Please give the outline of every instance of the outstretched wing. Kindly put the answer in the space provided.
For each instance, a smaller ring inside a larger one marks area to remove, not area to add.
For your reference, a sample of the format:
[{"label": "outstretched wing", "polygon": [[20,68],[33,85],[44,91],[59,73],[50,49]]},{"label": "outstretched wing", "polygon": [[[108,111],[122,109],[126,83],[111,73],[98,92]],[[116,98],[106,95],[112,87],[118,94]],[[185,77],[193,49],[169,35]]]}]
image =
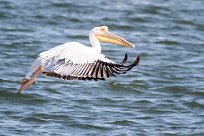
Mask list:
[{"label": "outstretched wing", "polygon": [[[127,53],[125,56],[123,61],[119,64],[117,64],[104,56],[104,55],[99,53],[95,53],[91,48],[88,48],[84,46],[82,47],[80,44],[80,48],[76,46],[67,48],[63,48],[63,51],[62,49],[60,54],[58,49],[56,54],[52,49],[52,55],[47,52],[42,54],[41,57],[41,65],[42,65],[44,69],[42,73],[47,76],[49,76],[63,79],[68,80],[78,79],[79,80],[105,80],[105,79],[118,74],[123,74],[130,70],[138,64],[140,60],[140,56],[139,54],[133,64],[129,65],[124,65],[127,61]],[[81,50],[76,50],[79,49]]]},{"label": "outstretched wing", "polygon": [[138,64],[140,60],[140,56],[139,54],[133,64],[129,65],[124,65],[127,61],[127,55],[126,53],[124,60],[119,64],[112,63],[99,60],[95,60],[94,62],[90,63],[72,64],[74,63],[70,60],[66,62],[66,58],[58,60],[56,64],[55,65],[51,65],[53,60],[53,58],[50,58],[44,66],[43,65],[44,69],[43,73],[44,75],[53,77],[60,78],[67,80],[79,79],[80,80],[99,80],[97,79],[104,80],[105,78],[109,78],[110,76],[114,76],[117,74],[124,74],[128,71],[130,70]]}]

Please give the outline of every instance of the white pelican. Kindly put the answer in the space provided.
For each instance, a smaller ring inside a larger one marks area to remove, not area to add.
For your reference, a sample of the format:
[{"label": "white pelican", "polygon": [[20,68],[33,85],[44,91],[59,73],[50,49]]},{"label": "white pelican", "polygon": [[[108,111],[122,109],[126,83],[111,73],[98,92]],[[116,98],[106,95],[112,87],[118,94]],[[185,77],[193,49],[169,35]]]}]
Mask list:
[{"label": "white pelican", "polygon": [[100,42],[107,42],[123,46],[127,46],[132,48],[136,47],[134,45],[124,39],[109,32],[107,26],[101,26],[99,27],[95,27],[90,31],[89,36],[90,42],[93,47],[88,47],[80,43],[76,42],[68,42],[53,48],[47,51],[40,53],[38,57],[34,62],[30,68],[26,76],[22,81],[22,85],[18,91],[19,93],[30,86],[31,86],[37,76],[41,73],[45,74],[44,75],[63,79],[68,80],[78,79],[79,80],[99,80],[97,79],[104,80],[110,76],[114,76],[117,74],[123,74],[130,70],[139,63],[140,59],[140,55],[139,54],[133,64],[129,65],[124,65],[127,60],[127,53],[124,59],[120,64],[118,64],[111,60],[106,57],[105,55],[101,54],[101,49]]}]

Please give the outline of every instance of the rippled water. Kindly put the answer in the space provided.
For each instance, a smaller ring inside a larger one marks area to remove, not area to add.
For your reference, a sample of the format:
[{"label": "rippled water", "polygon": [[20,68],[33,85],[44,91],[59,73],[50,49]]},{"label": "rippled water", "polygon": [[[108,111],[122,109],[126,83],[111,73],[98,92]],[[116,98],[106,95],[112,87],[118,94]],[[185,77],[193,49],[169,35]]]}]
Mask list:
[{"label": "rippled water", "polygon": [[[119,0],[105,1],[100,0],[96,1],[53,0],[47,1],[35,0],[31,1],[27,0],[0,0],[0,7],[0,116],[0,135],[48,135],[70,136],[77,135],[98,135],[131,136],[136,135],[140,136],[177,135],[183,136],[185,135],[200,136],[204,135],[204,23],[204,0],[187,0],[183,1],[175,0],[132,0],[124,2]],[[136,45],[137,49],[130,49],[104,43],[103,49],[103,53],[117,62],[120,62],[126,52],[129,54],[129,60],[133,61],[137,54],[141,52],[142,58],[140,65],[125,75],[121,75],[115,78],[97,82],[93,81],[88,82],[80,81],[66,81],[49,78],[40,75],[37,79],[37,84],[26,90],[21,96],[16,94],[21,80],[25,75],[29,67],[39,53],[60,44],[70,41],[77,41],[89,46],[88,32],[93,26],[105,25],[109,26],[110,31],[125,38]]]}]

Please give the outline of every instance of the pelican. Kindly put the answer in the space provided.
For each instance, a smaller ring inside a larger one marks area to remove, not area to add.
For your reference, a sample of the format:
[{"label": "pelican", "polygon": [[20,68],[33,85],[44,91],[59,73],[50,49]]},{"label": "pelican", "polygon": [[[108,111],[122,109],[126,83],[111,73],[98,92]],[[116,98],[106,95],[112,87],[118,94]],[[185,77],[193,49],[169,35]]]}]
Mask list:
[{"label": "pelican", "polygon": [[138,64],[140,60],[140,55],[138,55],[136,59],[132,64],[128,65],[124,65],[127,61],[127,53],[121,63],[116,63],[105,56],[101,53],[101,49],[100,42],[107,42],[123,46],[134,48],[135,46],[131,43],[120,37],[108,31],[108,26],[100,26],[98,27],[93,27],[89,33],[89,37],[92,47],[88,47],[80,43],[76,42],[68,42],[50,49],[39,54],[37,59],[33,63],[25,77],[22,80],[22,84],[18,91],[19,94],[24,90],[31,86],[37,76],[41,73],[47,76],[54,77],[66,80],[71,80],[75,79],[82,80],[104,80],[109,77],[118,74],[124,74],[130,70]]}]

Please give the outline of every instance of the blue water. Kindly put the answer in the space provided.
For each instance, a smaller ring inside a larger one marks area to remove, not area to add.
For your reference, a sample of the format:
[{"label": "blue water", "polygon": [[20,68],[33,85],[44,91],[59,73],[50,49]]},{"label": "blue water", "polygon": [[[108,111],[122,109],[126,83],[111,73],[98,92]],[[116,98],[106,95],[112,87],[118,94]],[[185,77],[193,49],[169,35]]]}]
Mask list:
[{"label": "blue water", "polygon": [[[204,0],[187,0],[183,1],[175,0],[132,0],[124,2],[120,0],[104,1],[100,0],[96,1],[52,0],[47,1],[35,0],[23,0],[19,1],[15,0],[0,0],[0,7],[0,123],[0,135],[5,136],[39,135],[48,136],[69,136],[88,135],[93,136],[97,135],[118,136],[188,136],[200,136],[204,135],[204,39]],[[137,54],[141,53],[142,59],[138,67],[126,74],[111,78],[105,81],[65,81],[52,78],[47,78],[41,75],[36,79],[36,83],[20,95],[16,93],[21,84],[21,80],[25,75],[28,69],[39,53],[49,49],[65,42],[74,41],[80,42],[89,46],[88,32],[91,28],[101,25],[107,25],[110,31],[126,39],[136,45],[137,49],[131,49],[105,43],[102,44],[103,53],[116,62],[120,62],[123,58],[124,54],[128,52],[130,64],[134,60]]]}]

